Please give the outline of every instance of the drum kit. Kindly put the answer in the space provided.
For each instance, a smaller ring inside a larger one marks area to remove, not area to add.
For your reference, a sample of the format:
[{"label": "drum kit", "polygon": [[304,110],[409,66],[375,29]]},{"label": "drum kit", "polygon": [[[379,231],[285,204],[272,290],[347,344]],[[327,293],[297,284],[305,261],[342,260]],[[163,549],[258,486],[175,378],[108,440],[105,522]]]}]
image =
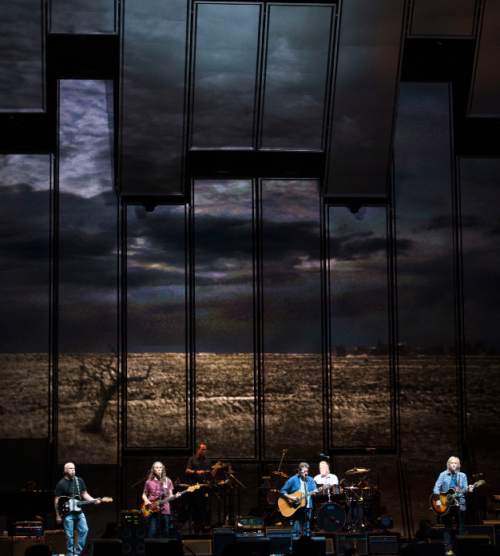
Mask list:
[{"label": "drum kit", "polygon": [[378,503],[379,495],[378,488],[372,485],[368,480],[370,469],[354,467],[345,472],[345,477],[341,480],[339,485],[332,485],[328,494],[328,500],[316,505],[316,521],[319,528],[327,532],[338,532],[342,531],[353,532],[364,530],[375,520],[376,507]]},{"label": "drum kit", "polygon": [[[364,530],[376,520],[379,501],[379,490],[367,479],[371,469],[359,467],[355,467],[345,472],[345,477],[337,485],[320,485],[319,494],[314,497],[314,519],[318,528],[323,531],[332,533],[339,532],[356,532]],[[281,464],[278,470],[262,477],[262,488],[265,494],[265,502],[270,506],[276,507],[280,488],[288,478],[287,474],[281,471]]]}]

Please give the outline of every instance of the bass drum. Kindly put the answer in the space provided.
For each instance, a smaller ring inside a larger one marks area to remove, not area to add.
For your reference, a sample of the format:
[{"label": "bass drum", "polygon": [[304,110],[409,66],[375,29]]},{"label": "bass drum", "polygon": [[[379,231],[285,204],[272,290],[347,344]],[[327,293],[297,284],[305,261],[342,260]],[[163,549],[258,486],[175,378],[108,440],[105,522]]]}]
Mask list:
[{"label": "bass drum", "polygon": [[331,502],[323,504],[319,510],[317,523],[320,529],[327,532],[335,532],[340,531],[344,528],[346,520],[346,514],[343,507],[336,503]]}]

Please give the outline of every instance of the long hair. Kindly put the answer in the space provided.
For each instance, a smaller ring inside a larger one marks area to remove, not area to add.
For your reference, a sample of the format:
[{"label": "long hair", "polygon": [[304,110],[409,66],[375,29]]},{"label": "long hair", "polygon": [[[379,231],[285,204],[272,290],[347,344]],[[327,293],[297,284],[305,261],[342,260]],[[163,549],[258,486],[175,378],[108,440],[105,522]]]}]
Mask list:
[{"label": "long hair", "polygon": [[154,466],[158,464],[162,465],[162,469],[161,474],[159,478],[163,484],[166,480],[166,470],[165,466],[162,462],[158,461],[157,461],[152,464],[147,480],[151,480],[156,477],[156,475],[154,471]]}]

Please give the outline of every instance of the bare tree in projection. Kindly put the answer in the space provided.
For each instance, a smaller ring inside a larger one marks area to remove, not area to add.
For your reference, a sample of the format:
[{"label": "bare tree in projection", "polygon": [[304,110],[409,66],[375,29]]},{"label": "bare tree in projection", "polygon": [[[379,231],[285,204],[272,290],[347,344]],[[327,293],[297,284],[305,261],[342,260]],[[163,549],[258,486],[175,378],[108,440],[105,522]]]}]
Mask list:
[{"label": "bare tree in projection", "polygon": [[[84,383],[95,386],[97,390],[96,401],[97,403],[95,411],[90,421],[82,427],[82,431],[90,433],[102,433],[104,417],[109,404],[117,395],[119,384],[117,369],[117,356],[115,354],[91,364],[87,361],[82,361],[79,367],[81,380],[80,385],[81,390]],[[142,374],[126,378],[128,383],[141,382],[149,379],[153,365],[149,364]]]}]

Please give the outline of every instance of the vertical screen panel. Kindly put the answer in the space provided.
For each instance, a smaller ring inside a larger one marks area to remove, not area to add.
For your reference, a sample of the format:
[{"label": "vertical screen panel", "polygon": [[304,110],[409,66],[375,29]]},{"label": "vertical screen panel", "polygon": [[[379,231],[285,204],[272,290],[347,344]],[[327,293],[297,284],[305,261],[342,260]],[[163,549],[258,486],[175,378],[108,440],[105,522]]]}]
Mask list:
[{"label": "vertical screen panel", "polygon": [[466,396],[468,412],[468,436],[466,440],[470,459],[475,465],[474,472],[482,471],[495,493],[500,486],[497,471],[500,452],[499,418],[498,413],[500,393],[500,293],[498,287],[500,280],[500,210],[500,159],[461,159],[460,164],[460,175],[462,219],[463,276],[465,339]]},{"label": "vertical screen panel", "polygon": [[327,6],[290,6],[270,5],[268,9],[268,28],[264,104],[261,147],[266,148],[301,149],[322,149],[323,119],[325,112],[325,97],[328,72],[332,23],[335,8]]},{"label": "vertical screen panel", "polygon": [[43,4],[41,0],[3,0],[0,14],[0,112],[16,112],[41,111],[45,109],[44,80],[44,16]]},{"label": "vertical screen panel", "polygon": [[[314,180],[262,180],[262,191],[263,308],[265,457],[280,457],[282,448],[289,448],[288,457],[298,459],[323,448],[321,321],[320,207],[319,184]],[[296,433],[299,416],[300,416],[300,434]]]},{"label": "vertical screen panel", "polygon": [[351,0],[342,4],[336,74],[334,88],[332,131],[328,156],[326,194],[335,197],[351,197],[358,196],[385,197],[387,193],[388,174],[393,132],[393,118],[400,54],[400,48],[405,2],[400,0],[383,0],[375,3],[370,0]]},{"label": "vertical screen panel", "polygon": [[198,3],[196,7],[196,48],[194,56],[195,75],[194,86],[192,146],[209,148],[226,147],[253,147],[255,98],[260,12],[260,6],[244,4],[231,5]]},{"label": "vertical screen panel", "polygon": [[381,207],[363,208],[354,214],[345,207],[332,207],[329,211],[331,326],[331,347],[332,435],[331,444],[333,448],[388,447],[392,446],[391,407],[391,388],[389,350],[389,334],[388,265],[386,209]]},{"label": "vertical screen panel", "polygon": [[[127,446],[147,448],[187,447],[188,428],[187,421],[186,326],[186,267],[185,206],[163,206],[150,213],[141,207],[128,207],[127,219]],[[144,419],[144,414],[155,415],[154,419]]]},{"label": "vertical screen panel", "polygon": [[116,8],[115,4],[116,0],[51,0],[50,9],[50,32],[57,33],[99,34],[116,32]]},{"label": "vertical screen panel", "polygon": [[407,459],[406,473],[414,479],[409,484],[415,520],[428,518],[428,500],[420,495],[419,484],[433,484],[449,456],[457,453],[459,412],[457,386],[457,365],[455,349],[455,288],[453,214],[452,190],[453,183],[450,126],[451,109],[449,85],[440,83],[407,83],[402,85],[398,109],[398,118],[395,145],[395,190],[397,278],[401,440],[402,457]]},{"label": "vertical screen panel", "polygon": [[414,0],[411,24],[411,35],[452,36],[468,36],[472,35],[474,26],[474,19],[476,8],[476,0]]},{"label": "vertical screen panel", "polygon": [[184,113],[187,0],[154,0],[146,2],[142,0],[128,0],[124,6],[123,19],[121,108],[122,116],[120,135],[120,186],[123,194],[179,194],[183,193],[182,180],[184,142],[183,131]]},{"label": "vertical screen panel", "polygon": [[58,308],[59,372],[58,394],[59,398],[58,451],[59,461],[76,460],[82,463],[111,463],[116,461],[117,443],[117,399],[118,383],[117,358],[117,203],[113,187],[113,164],[112,151],[113,123],[109,108],[112,104],[113,92],[112,83],[103,81],[68,81],[60,81],[59,99],[59,304]]},{"label": "vertical screen panel", "polygon": [[50,267],[51,177],[51,162],[49,156],[27,155],[0,155],[0,296],[2,300],[2,309],[0,313],[0,360],[1,376],[0,401],[0,439],[15,438],[44,438],[48,437],[49,355]]},{"label": "vertical screen panel", "polygon": [[196,440],[208,442],[211,454],[226,457],[254,457],[255,453],[253,321],[253,251],[252,228],[252,181],[221,181],[195,180],[193,193],[194,217],[195,334],[196,344]]},{"label": "vertical screen panel", "polygon": [[500,68],[498,62],[500,55],[500,3],[495,0],[484,0],[482,19],[476,44],[475,64],[472,82],[469,110],[469,115],[479,117],[500,117]]}]

